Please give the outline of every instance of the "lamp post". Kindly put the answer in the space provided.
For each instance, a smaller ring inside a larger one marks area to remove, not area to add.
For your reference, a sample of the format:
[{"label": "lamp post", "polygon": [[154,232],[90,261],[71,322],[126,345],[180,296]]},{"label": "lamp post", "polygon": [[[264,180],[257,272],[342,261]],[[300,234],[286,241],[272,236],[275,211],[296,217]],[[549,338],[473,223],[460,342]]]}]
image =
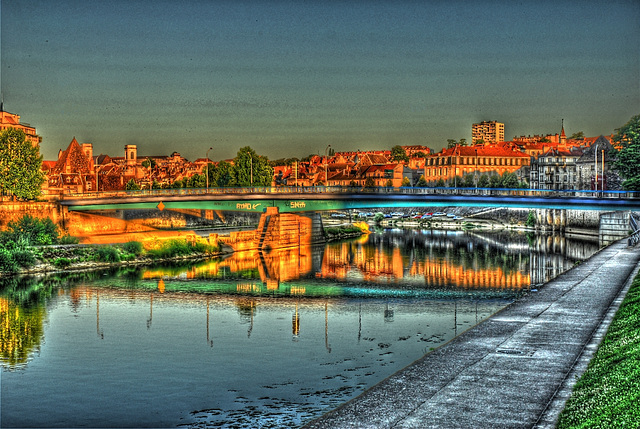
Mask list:
[{"label": "lamp post", "polygon": [[253,158],[251,154],[250,163],[250,186],[253,187]]},{"label": "lamp post", "polygon": [[598,166],[597,157],[598,153],[597,148],[598,150],[598,146],[596,143],[594,152],[595,172],[595,188],[596,194],[597,196],[598,186]]},{"label": "lamp post", "polygon": [[328,149],[332,147],[329,144],[325,150],[325,186],[329,187],[328,186],[328,176],[327,171],[328,173],[328,168],[327,159]]},{"label": "lamp post", "polygon": [[209,156],[208,154],[211,149],[212,151],[212,147],[210,147],[206,152],[207,163],[206,166],[206,192],[208,195],[209,182],[209,178],[208,174],[209,168]]},{"label": "lamp post", "polygon": [[478,164],[478,151],[476,147],[475,152],[475,169],[474,176],[475,182],[476,192],[477,194],[478,180],[477,176]]}]

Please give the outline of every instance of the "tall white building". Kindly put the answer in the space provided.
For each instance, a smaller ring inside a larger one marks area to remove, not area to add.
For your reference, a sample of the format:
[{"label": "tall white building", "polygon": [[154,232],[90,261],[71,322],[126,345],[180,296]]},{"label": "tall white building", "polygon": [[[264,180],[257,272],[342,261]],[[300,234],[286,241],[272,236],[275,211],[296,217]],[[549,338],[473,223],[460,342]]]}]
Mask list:
[{"label": "tall white building", "polygon": [[472,126],[472,143],[476,143],[480,140],[484,141],[484,143],[495,143],[504,141],[504,124],[496,121],[483,121],[480,123],[474,123]]}]

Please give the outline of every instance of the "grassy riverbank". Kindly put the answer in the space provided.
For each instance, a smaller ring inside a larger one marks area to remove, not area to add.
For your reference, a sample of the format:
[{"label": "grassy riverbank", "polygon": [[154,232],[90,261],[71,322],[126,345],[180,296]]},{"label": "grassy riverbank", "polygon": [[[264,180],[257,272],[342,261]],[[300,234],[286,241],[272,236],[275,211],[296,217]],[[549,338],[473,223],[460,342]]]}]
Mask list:
[{"label": "grassy riverbank", "polygon": [[635,279],[613,320],[603,340],[585,372],[575,386],[572,394],[559,418],[557,429],[574,428],[637,428],[640,421],[640,359],[640,274]]},{"label": "grassy riverbank", "polygon": [[205,258],[222,254],[222,247],[218,244],[212,244],[207,240],[192,234],[188,236],[168,239],[153,238],[143,242],[131,241],[125,243],[106,245],[80,245],[71,237],[59,236],[58,228],[48,219],[38,219],[26,216],[18,221],[9,224],[7,230],[0,233],[0,275],[7,275],[31,273],[43,273],[56,271],[96,269],[112,265],[148,264],[167,260]]}]

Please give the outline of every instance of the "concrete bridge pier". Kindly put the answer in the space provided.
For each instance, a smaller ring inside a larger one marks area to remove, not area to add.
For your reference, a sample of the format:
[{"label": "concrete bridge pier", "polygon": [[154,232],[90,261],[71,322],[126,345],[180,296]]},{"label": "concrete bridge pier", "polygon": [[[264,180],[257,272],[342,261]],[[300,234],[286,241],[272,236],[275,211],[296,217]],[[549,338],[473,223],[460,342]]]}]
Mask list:
[{"label": "concrete bridge pier", "polygon": [[321,217],[319,213],[310,213],[301,215],[292,213],[279,213],[278,207],[268,207],[261,216],[258,227],[255,234],[256,246],[259,249],[269,249],[309,245],[317,243],[324,242],[324,235]]}]

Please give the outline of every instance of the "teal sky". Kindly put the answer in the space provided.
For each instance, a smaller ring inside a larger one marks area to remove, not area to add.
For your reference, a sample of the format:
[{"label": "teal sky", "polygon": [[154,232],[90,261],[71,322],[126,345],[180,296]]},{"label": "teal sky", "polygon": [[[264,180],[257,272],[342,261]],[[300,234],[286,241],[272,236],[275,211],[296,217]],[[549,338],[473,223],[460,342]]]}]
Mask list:
[{"label": "teal sky", "polygon": [[504,122],[507,140],[516,135],[557,133],[564,118],[567,135],[581,130],[588,136],[612,133],[640,111],[640,3],[636,0],[470,1],[344,1],[66,0],[1,0],[1,85],[5,110],[21,115],[43,138],[41,152],[46,159],[55,159],[75,135],[78,141],[94,143],[94,152],[122,156],[124,144],[137,144],[141,155],[167,155],[175,150],[191,160],[204,156],[211,146],[210,159],[232,158],[240,147],[248,145],[272,159],[322,153],[329,144],[336,150],[388,149],[395,144],[423,144],[439,151],[449,138],[471,140],[471,123],[489,119]]}]

